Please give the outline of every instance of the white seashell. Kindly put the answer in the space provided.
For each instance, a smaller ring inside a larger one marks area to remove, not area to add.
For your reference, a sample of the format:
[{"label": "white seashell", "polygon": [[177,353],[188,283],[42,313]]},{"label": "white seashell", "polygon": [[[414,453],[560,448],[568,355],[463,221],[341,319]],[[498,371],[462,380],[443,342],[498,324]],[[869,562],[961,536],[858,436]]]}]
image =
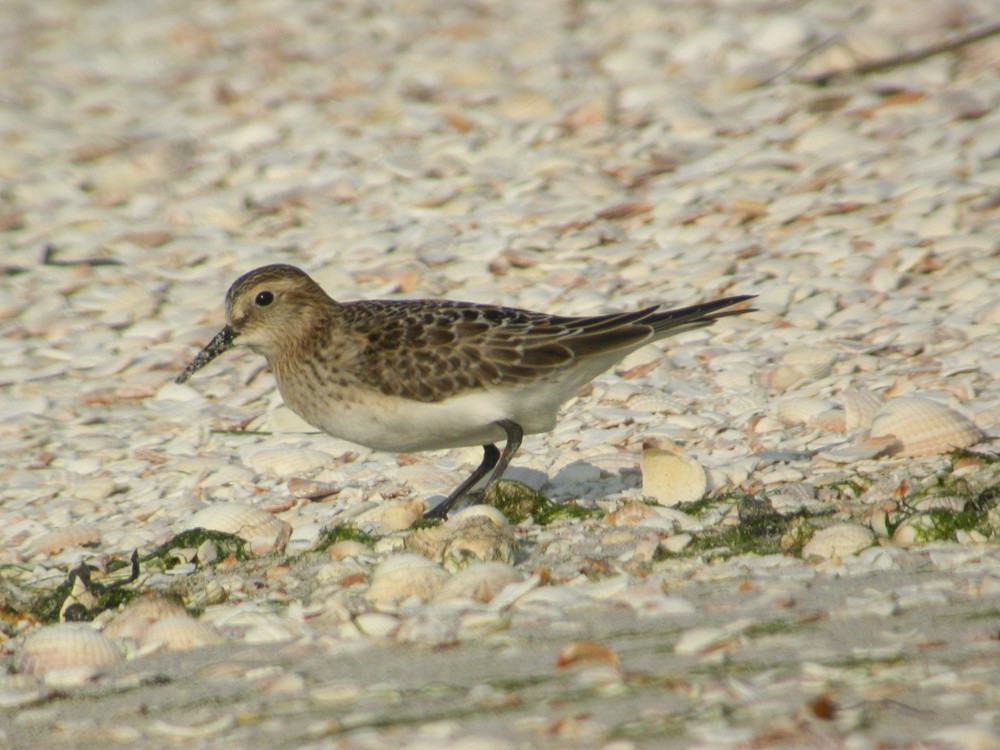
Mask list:
[{"label": "white seashell", "polygon": [[53,555],[63,550],[83,546],[99,544],[101,540],[101,533],[98,527],[86,524],[69,526],[45,532],[28,543],[25,554],[28,558],[40,554]]},{"label": "white seashell", "polygon": [[447,569],[452,571],[465,567],[476,560],[486,562],[491,561],[512,562],[516,554],[517,545],[513,531],[503,514],[494,507],[475,504],[456,513],[444,524],[436,527],[414,530],[406,539],[406,547],[428,558],[443,563]]},{"label": "white seashell", "polygon": [[922,513],[917,513],[906,518],[895,528],[892,538],[895,543],[902,545],[925,544],[929,542],[942,541],[943,536],[934,517],[930,514]]},{"label": "white seashell", "polygon": [[447,580],[435,597],[436,601],[457,598],[468,598],[481,603],[489,603],[506,585],[523,581],[524,575],[509,565],[498,562],[476,562],[463,569]]},{"label": "white seashell", "polygon": [[699,463],[676,447],[666,448],[648,448],[643,450],[641,461],[643,494],[652,498],[662,505],[673,506],[698,500],[704,495],[707,489],[707,479],[704,469]]},{"label": "white seashell", "polygon": [[327,550],[327,556],[332,560],[342,560],[349,557],[358,557],[372,555],[372,549],[362,543],[355,540],[341,540],[330,546]]},{"label": "white seashell", "polygon": [[887,452],[891,455],[901,457],[915,457],[939,454],[973,445],[983,439],[983,433],[975,424],[961,414],[938,402],[918,396],[907,396],[890,399],[874,417],[871,430],[871,438],[895,437],[896,444]]},{"label": "white seashell", "polygon": [[387,558],[374,572],[371,583],[365,595],[366,600],[377,605],[392,605],[411,597],[416,597],[425,602],[435,595],[449,577],[448,573],[439,565],[418,554],[404,553]]},{"label": "white seashell", "polygon": [[198,621],[186,614],[180,615],[173,615],[157,621],[146,629],[139,640],[140,647],[146,650],[161,645],[172,652],[192,649],[225,642],[223,636],[210,624]]},{"label": "white seashell", "polygon": [[353,619],[354,626],[364,635],[377,638],[389,638],[396,634],[400,625],[400,619],[388,614],[377,612],[366,612],[358,615]]},{"label": "white seashell", "polygon": [[254,452],[245,459],[247,464],[258,473],[266,473],[280,475],[284,475],[307,472],[330,465],[334,459],[332,455],[324,452],[312,449],[290,448],[272,448]]},{"label": "white seashell", "polygon": [[123,654],[110,639],[87,625],[79,624],[59,624],[41,628],[29,634],[23,642],[18,658],[18,667],[21,672],[37,675],[49,675],[55,672],[98,667],[123,661]]},{"label": "white seashell", "polygon": [[843,402],[845,414],[845,430],[849,432],[861,428],[867,429],[871,427],[874,416],[884,404],[883,400],[876,394],[868,390],[859,388],[845,391],[841,397]]},{"label": "white seashell", "polygon": [[830,432],[838,432],[843,433],[845,430],[845,416],[842,410],[834,408],[823,412],[813,417],[809,422],[809,426]]},{"label": "white seashell", "polygon": [[786,424],[792,425],[809,423],[812,419],[832,408],[831,402],[820,399],[810,398],[786,398],[779,403],[777,408],[779,419]]},{"label": "white seashell", "polygon": [[836,525],[817,531],[803,548],[802,553],[803,558],[817,557],[825,559],[834,559],[855,554],[871,546],[875,541],[875,536],[871,530],[860,525],[844,523]]},{"label": "white seashell", "polygon": [[263,538],[277,540],[279,547],[288,541],[292,528],[288,523],[265,511],[251,505],[236,503],[215,503],[195,513],[187,523],[187,529],[201,528],[233,534],[247,541]]},{"label": "white seashell", "polygon": [[104,628],[102,632],[108,638],[123,640],[130,640],[138,642],[144,632],[156,621],[170,617],[179,616],[187,616],[187,611],[179,602],[164,596],[154,594],[149,596],[142,596],[136,599],[115,616]]}]

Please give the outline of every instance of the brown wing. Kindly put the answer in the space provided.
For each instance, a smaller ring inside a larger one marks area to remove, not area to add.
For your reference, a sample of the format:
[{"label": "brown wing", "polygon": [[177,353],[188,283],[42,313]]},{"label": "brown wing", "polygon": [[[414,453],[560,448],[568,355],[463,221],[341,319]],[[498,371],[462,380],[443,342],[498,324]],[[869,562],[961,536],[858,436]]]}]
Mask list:
[{"label": "brown wing", "polygon": [[343,305],[344,323],[368,342],[352,369],[352,374],[366,384],[390,394],[427,402],[438,401],[471,388],[530,381],[571,365],[576,356],[634,346],[652,336],[653,326],[635,324],[651,315],[657,308],[630,313],[590,317],[558,317],[517,309],[457,302],[423,301],[361,301]]}]

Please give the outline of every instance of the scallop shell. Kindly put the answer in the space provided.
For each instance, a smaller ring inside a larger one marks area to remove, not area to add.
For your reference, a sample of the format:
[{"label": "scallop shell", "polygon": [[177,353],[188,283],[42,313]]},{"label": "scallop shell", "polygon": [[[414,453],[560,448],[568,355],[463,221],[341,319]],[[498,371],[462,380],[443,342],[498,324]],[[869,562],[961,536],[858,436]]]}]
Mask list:
[{"label": "scallop shell", "polygon": [[279,548],[287,541],[291,532],[291,526],[275,516],[254,506],[237,503],[218,503],[204,508],[193,515],[187,524],[187,528],[201,528],[233,534],[247,541],[252,541],[262,537],[274,539]]},{"label": "scallop shell", "polygon": [[983,432],[967,418],[939,402],[916,396],[891,398],[874,417],[871,430],[871,438],[879,438],[893,436],[897,442],[888,451],[889,455],[900,457],[915,457],[939,454],[973,445],[983,438]]},{"label": "scallop shell", "polygon": [[850,432],[859,428],[870,429],[874,417],[884,404],[883,400],[876,394],[866,389],[851,389],[843,393],[841,397],[844,405],[845,417],[845,431]]},{"label": "scallop shell", "polygon": [[174,651],[188,650],[205,646],[224,642],[224,638],[212,625],[198,621],[186,614],[180,615],[173,615],[157,621],[148,627],[142,635],[139,641],[140,646],[144,649],[154,648],[156,644],[162,644],[167,650]]},{"label": "scallop shell", "polygon": [[654,499],[662,505],[673,506],[698,500],[704,495],[707,489],[707,477],[703,468],[699,463],[676,447],[666,448],[648,448],[643,450],[641,461],[642,481],[643,494]]},{"label": "scallop shell", "polygon": [[151,625],[159,620],[175,616],[186,616],[187,612],[181,603],[161,595],[154,594],[149,596],[143,596],[136,599],[115,616],[103,629],[103,633],[106,637],[114,639],[125,639],[138,642],[144,633]]},{"label": "scallop shell", "polygon": [[427,508],[423,500],[408,500],[401,502],[389,504],[383,503],[363,513],[356,517],[356,522],[360,523],[367,522],[377,524],[385,532],[401,531],[408,528],[421,519]]},{"label": "scallop shell", "polygon": [[855,554],[872,545],[875,541],[874,533],[868,528],[854,524],[837,524],[816,532],[803,548],[802,553],[803,558],[816,557],[827,559],[833,559]]},{"label": "scallop shell", "polygon": [[89,626],[81,624],[59,624],[42,628],[33,632],[26,637],[21,648],[18,661],[20,671],[28,674],[47,675],[61,671],[94,668],[123,661],[123,654],[109,638]]},{"label": "scallop shell", "polygon": [[425,602],[432,598],[449,578],[449,574],[439,565],[420,555],[404,553],[389,557],[376,569],[365,597],[370,602],[377,605],[393,605],[411,597],[416,597]]},{"label": "scallop shell", "polygon": [[457,598],[468,598],[481,603],[489,603],[506,585],[523,581],[524,575],[509,565],[498,562],[476,562],[448,579],[435,597],[438,601]]},{"label": "scallop shell", "polygon": [[52,555],[66,549],[83,546],[99,544],[101,540],[101,532],[96,526],[88,525],[75,525],[53,530],[43,533],[28,543],[25,554],[28,558],[41,554]]}]

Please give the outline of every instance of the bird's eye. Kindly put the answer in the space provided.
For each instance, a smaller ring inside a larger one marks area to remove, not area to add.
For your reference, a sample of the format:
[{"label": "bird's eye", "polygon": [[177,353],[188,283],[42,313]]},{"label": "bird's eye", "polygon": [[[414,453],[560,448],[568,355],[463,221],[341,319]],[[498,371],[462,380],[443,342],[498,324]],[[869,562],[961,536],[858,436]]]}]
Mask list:
[{"label": "bird's eye", "polygon": [[255,298],[255,304],[260,307],[265,307],[271,304],[274,299],[273,293],[269,291],[260,291]]}]

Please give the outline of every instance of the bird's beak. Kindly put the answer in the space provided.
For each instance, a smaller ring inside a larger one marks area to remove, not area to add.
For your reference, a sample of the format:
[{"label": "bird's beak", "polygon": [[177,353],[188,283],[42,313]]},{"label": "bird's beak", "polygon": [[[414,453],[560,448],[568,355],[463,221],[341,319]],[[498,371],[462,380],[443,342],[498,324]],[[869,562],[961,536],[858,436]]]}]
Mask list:
[{"label": "bird's beak", "polygon": [[234,346],[234,340],[237,334],[231,327],[227,325],[215,335],[211,341],[201,350],[176,379],[176,383],[184,383],[197,371],[214,359]]}]

